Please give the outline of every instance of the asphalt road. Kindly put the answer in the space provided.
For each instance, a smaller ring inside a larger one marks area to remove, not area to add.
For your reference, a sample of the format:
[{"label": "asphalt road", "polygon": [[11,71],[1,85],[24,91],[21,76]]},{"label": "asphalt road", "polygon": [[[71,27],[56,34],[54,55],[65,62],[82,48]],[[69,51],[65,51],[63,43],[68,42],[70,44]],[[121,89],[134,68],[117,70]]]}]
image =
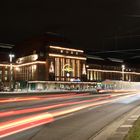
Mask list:
[{"label": "asphalt road", "polygon": [[106,126],[117,119],[117,118],[136,107],[136,106],[140,105],[140,94],[136,93],[124,94],[123,92],[123,96],[119,94],[112,94],[114,95],[107,94],[103,95],[75,94],[71,94],[40,96],[25,97],[11,98],[0,98],[0,139],[5,140],[89,140]]}]

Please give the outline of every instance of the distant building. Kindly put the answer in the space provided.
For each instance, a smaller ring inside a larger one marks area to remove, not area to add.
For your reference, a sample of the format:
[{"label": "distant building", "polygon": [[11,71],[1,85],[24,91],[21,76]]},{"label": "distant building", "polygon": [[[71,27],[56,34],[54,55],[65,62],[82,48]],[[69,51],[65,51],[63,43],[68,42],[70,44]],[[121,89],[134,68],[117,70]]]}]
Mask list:
[{"label": "distant building", "polygon": [[10,69],[10,60],[9,56],[11,52],[12,53],[14,45],[8,44],[0,43],[0,90],[3,90],[4,87],[9,87],[10,79],[10,74],[11,76]]},{"label": "distant building", "polygon": [[[112,80],[116,80],[133,81],[140,81],[140,70],[135,68],[131,68],[126,65],[126,67],[123,73],[122,69],[123,61],[121,60],[114,59],[112,58],[108,59],[104,59],[99,57],[91,56],[87,56],[87,65],[88,63],[87,72],[87,81],[99,81],[97,82],[103,81],[108,79]],[[125,75],[124,76],[124,77],[121,76]]]}]

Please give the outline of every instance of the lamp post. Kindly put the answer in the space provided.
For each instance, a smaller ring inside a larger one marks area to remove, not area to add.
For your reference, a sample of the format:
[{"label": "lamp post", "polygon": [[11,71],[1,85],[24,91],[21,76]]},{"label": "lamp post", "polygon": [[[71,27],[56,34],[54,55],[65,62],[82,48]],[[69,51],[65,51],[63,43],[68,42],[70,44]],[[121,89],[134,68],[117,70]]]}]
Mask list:
[{"label": "lamp post", "polygon": [[124,81],[125,80],[124,75],[125,65],[122,65],[122,80]]},{"label": "lamp post", "polygon": [[14,54],[9,54],[10,62],[10,91],[13,87],[13,82],[12,84],[13,80],[13,68],[12,61],[15,56]]}]

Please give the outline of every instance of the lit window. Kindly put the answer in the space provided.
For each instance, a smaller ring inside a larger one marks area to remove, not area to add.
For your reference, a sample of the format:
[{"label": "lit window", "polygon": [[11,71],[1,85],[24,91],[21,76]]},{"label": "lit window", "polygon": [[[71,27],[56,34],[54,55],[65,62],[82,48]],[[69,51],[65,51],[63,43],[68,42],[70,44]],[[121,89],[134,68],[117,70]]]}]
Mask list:
[{"label": "lit window", "polygon": [[90,79],[92,82],[93,78],[93,73],[94,72],[90,71]]},{"label": "lit window", "polygon": [[73,51],[71,51],[71,54],[73,54]]},{"label": "lit window", "polygon": [[83,64],[82,73],[83,74],[85,75],[86,73],[86,66],[87,65]]},{"label": "lit window", "polygon": [[7,77],[4,78],[6,82],[7,78]]},{"label": "lit window", "polygon": [[76,52],[76,55],[78,55],[78,52]]},{"label": "lit window", "polygon": [[59,58],[55,58],[55,75],[58,76],[59,76],[60,68],[59,70],[60,63],[59,62]]},{"label": "lit window", "polygon": [[59,51],[62,53],[63,53],[63,50]]},{"label": "lit window", "polygon": [[8,71],[5,71],[5,75],[9,74],[8,73]]},{"label": "lit window", "polygon": [[21,70],[19,69],[21,68],[17,67],[14,69],[19,72]]},{"label": "lit window", "polygon": [[34,70],[34,72],[37,68],[37,66],[36,65],[32,65],[32,70]]},{"label": "lit window", "polygon": [[52,61],[50,64],[49,72],[51,73],[54,73],[54,66]]},{"label": "lit window", "polygon": [[76,65],[77,77],[80,77],[80,61],[78,60],[76,60]]},{"label": "lit window", "polygon": [[0,70],[0,74],[2,74],[2,70]]},{"label": "lit window", "polygon": [[67,55],[69,52],[70,51],[66,51]]}]

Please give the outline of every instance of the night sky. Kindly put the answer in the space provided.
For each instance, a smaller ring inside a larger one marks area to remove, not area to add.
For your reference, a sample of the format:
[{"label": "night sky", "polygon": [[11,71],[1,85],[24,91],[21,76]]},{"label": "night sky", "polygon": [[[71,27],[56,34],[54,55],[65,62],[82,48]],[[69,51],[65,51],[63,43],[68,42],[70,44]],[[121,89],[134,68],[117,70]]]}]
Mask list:
[{"label": "night sky", "polygon": [[15,44],[23,41],[29,38],[40,35],[44,34],[46,32],[52,32],[65,37],[68,39],[79,48],[87,49],[92,50],[107,50],[130,49],[139,48],[140,44],[140,0],[83,0],[85,1],[79,0],[45,0],[4,0],[0,5],[0,42],[4,43],[8,43]]}]

